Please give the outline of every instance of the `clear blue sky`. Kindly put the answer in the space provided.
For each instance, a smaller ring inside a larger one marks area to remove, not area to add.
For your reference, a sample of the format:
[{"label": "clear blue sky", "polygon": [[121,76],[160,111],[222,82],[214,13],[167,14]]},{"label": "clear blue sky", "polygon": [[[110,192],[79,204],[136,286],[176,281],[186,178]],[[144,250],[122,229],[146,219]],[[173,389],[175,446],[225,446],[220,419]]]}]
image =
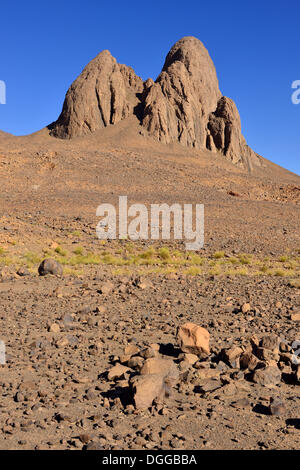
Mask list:
[{"label": "clear blue sky", "polygon": [[1,24],[0,33],[1,55],[0,80],[5,80],[7,87],[7,105],[0,105],[0,129],[18,135],[34,132],[55,120],[60,112],[65,94],[69,86],[91,59],[104,49],[109,49],[119,62],[131,65],[142,78],[156,78],[160,71],[166,54],[172,45],[183,36],[192,35],[198,37],[208,49],[215,63],[222,93],[235,100],[241,115],[243,132],[250,146],[260,154],[300,175],[300,105],[292,105],[292,81],[300,80],[299,57],[300,3],[287,0],[248,0],[180,1],[172,0],[148,1],[54,0],[50,2],[29,0],[25,2],[11,0],[0,5]]}]

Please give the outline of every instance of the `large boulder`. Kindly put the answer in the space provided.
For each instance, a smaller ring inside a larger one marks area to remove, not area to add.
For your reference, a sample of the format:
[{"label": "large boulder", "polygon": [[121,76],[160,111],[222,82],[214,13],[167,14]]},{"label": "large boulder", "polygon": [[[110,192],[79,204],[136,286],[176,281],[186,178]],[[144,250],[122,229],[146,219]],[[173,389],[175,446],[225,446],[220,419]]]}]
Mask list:
[{"label": "large boulder", "polygon": [[194,354],[200,357],[207,357],[210,353],[210,345],[209,347],[210,336],[209,332],[205,329],[191,322],[187,322],[178,328],[177,335],[177,341],[182,352]]},{"label": "large boulder", "polygon": [[45,276],[49,274],[58,276],[62,276],[63,272],[63,269],[61,265],[57,261],[53,259],[48,258],[44,260],[43,260],[39,266],[38,271],[40,276]]},{"label": "large boulder", "polygon": [[155,400],[163,402],[165,398],[169,395],[169,387],[166,381],[166,377],[162,374],[149,374],[145,375],[141,375],[135,376],[131,379],[130,384],[134,402],[136,409],[145,409],[151,407],[154,401]]}]

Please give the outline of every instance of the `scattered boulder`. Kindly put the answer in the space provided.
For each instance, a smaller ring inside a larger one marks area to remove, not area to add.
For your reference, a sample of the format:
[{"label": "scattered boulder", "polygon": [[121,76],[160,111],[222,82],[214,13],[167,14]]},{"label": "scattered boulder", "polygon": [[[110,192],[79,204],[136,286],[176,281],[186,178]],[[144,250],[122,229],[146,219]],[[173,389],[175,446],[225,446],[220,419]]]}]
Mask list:
[{"label": "scattered boulder", "polygon": [[120,364],[116,364],[108,373],[108,379],[111,380],[122,378],[124,377],[126,373],[130,372],[130,369]]},{"label": "scattered boulder", "polygon": [[210,353],[210,345],[209,347],[210,336],[209,332],[205,329],[193,323],[188,322],[178,328],[177,335],[177,341],[181,350],[186,353],[194,354],[200,357],[207,357]]},{"label": "scattered boulder", "polygon": [[39,266],[38,271],[40,276],[45,276],[49,274],[58,276],[62,276],[63,272],[63,269],[60,263],[53,259],[48,258],[48,259],[43,260]]},{"label": "scattered boulder", "polygon": [[230,365],[233,368],[240,368],[240,357],[243,352],[243,350],[239,347],[233,347],[231,348],[222,350],[221,355],[226,363]]},{"label": "scattered boulder", "polygon": [[249,371],[253,371],[256,367],[259,361],[257,357],[251,352],[245,352],[241,355],[240,360],[240,365],[241,369],[248,369]]},{"label": "scattered boulder", "polygon": [[277,336],[273,335],[269,335],[263,337],[260,342],[260,347],[271,351],[278,352],[279,350],[279,343],[280,345],[279,339]]},{"label": "scattered boulder", "polygon": [[199,360],[198,356],[194,354],[184,353],[182,354],[180,354],[179,359],[182,359],[182,361],[187,362],[189,364],[194,365]]},{"label": "scattered boulder", "polygon": [[282,372],[279,370],[277,366],[265,366],[262,368],[256,369],[253,374],[252,378],[255,383],[268,387],[273,386],[275,386],[279,384],[281,380]]},{"label": "scattered boulder", "polygon": [[143,367],[144,361],[145,360],[141,357],[139,356],[135,356],[131,358],[130,358],[127,363],[128,366],[133,369],[139,369],[139,370]]},{"label": "scattered boulder", "polygon": [[49,332],[55,333],[59,333],[60,331],[60,327],[57,323],[53,323],[49,328]]},{"label": "scattered boulder", "polygon": [[179,374],[178,369],[173,360],[172,359],[152,358],[148,358],[144,363],[142,368],[140,372],[141,375],[149,375],[158,374],[167,377],[175,382],[178,380]]},{"label": "scattered boulder", "polygon": [[271,415],[276,416],[281,416],[286,414],[286,409],[285,405],[281,399],[277,398],[278,399],[272,399],[269,409]]},{"label": "scattered boulder", "polygon": [[166,384],[164,375],[158,374],[150,374],[146,375],[141,375],[135,376],[131,379],[130,384],[136,409],[145,409],[151,407],[154,401],[154,400],[163,401],[168,394],[167,386]]}]

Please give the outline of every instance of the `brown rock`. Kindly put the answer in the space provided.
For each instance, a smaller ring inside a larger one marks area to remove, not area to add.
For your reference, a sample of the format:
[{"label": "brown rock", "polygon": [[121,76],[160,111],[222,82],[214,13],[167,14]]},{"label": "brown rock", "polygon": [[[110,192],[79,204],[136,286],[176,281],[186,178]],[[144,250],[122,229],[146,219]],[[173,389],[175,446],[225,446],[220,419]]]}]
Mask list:
[{"label": "brown rock", "polygon": [[243,352],[243,350],[239,347],[233,347],[231,348],[222,350],[222,357],[224,358],[225,362],[229,364],[231,367],[236,368],[240,368],[240,357]]},{"label": "brown rock", "polygon": [[[194,37],[184,37],[173,46],[167,56],[162,71],[155,82],[149,78],[145,83],[134,72],[132,68],[118,64],[115,58],[106,49],[90,62],[68,90],[61,114],[56,122],[49,126],[51,136],[67,139],[88,134],[118,122],[136,114],[144,129],[140,132],[143,136],[147,131],[149,135],[164,143],[178,142],[186,146],[220,153],[233,162],[251,170],[253,164],[260,165],[260,158],[248,147],[242,134],[239,114],[233,101],[221,95],[215,68],[208,52],[200,40]],[[145,283],[141,288],[147,287]]]},{"label": "brown rock", "polygon": [[144,363],[142,368],[140,372],[141,375],[149,375],[158,374],[167,377],[175,382],[178,380],[179,374],[176,364],[170,359],[152,358],[148,358]]},{"label": "brown rock", "polygon": [[[223,154],[234,163],[243,166],[248,164],[250,168],[253,163],[259,164],[258,156],[248,147],[244,138],[241,133],[241,125],[239,113],[234,102],[230,99],[224,96],[220,98],[217,104],[216,110],[210,114],[207,128],[210,132],[210,137],[208,143],[208,148],[212,150],[215,149]],[[250,304],[246,304],[242,307],[248,310],[242,312],[247,313],[250,309]]]},{"label": "brown rock", "polygon": [[62,276],[63,272],[63,268],[62,267],[56,260],[48,258],[48,259],[43,260],[38,269],[39,274],[40,276],[44,276],[48,274]]},{"label": "brown rock", "polygon": [[151,375],[144,375],[136,376],[130,380],[130,384],[136,409],[144,409],[148,408],[152,406],[154,399],[163,400],[167,393],[167,389],[165,383],[165,376],[157,374],[153,374]]},{"label": "brown rock", "polygon": [[120,364],[118,364],[112,368],[108,373],[108,379],[111,380],[112,380],[124,377],[124,375],[128,372],[130,372],[130,369]]},{"label": "brown rock", "polygon": [[217,379],[220,377],[221,373],[221,371],[214,369],[201,369],[197,371],[195,375],[196,379],[202,380],[213,379]]},{"label": "brown rock", "polygon": [[206,124],[210,113],[216,109],[217,103],[221,97],[215,68],[207,50],[199,40],[193,37],[185,37],[176,43],[167,55],[163,69],[153,86],[149,86],[145,98],[142,123],[149,133],[164,143],[168,143],[178,141],[184,145],[197,148],[206,148]]},{"label": "brown rock", "polygon": [[198,360],[199,359],[197,355],[193,354],[184,353],[179,356],[179,359],[181,359],[189,364],[194,365]]},{"label": "brown rock", "polygon": [[124,351],[124,355],[128,355],[132,356],[138,354],[139,352],[139,348],[136,346],[132,344],[131,344],[127,346]]},{"label": "brown rock", "polygon": [[243,314],[244,312],[244,314],[249,312],[251,309],[251,305],[248,303],[244,303],[246,304],[243,304],[241,310]]},{"label": "brown rock", "polygon": [[135,368],[141,369],[144,363],[144,359],[143,358],[139,356],[135,356],[135,357],[130,358],[127,363],[129,367],[134,369]]},{"label": "brown rock", "polygon": [[269,411],[270,409],[270,414],[276,416],[280,416],[286,414],[286,409],[285,405],[282,401],[281,399],[273,399],[270,405]]},{"label": "brown rock", "polygon": [[179,327],[177,334],[177,339],[179,346],[183,352],[194,354],[205,357],[210,354],[210,350],[209,343],[210,337],[209,332],[205,329],[193,323],[189,322]]},{"label": "brown rock", "polygon": [[291,320],[294,321],[300,321],[300,312],[296,312],[296,313],[291,314]]},{"label": "brown rock", "polygon": [[278,360],[279,362],[280,355],[279,357],[279,352],[275,350],[274,351],[266,348],[264,348],[258,347],[256,351],[256,356],[260,359],[264,361],[268,361],[268,362],[273,360],[277,362]]},{"label": "brown rock", "polygon": [[134,72],[130,67],[118,64],[115,58],[111,55],[109,51],[104,50],[94,59],[88,64],[80,75],[71,86],[68,91],[64,103],[62,112],[57,121],[50,126],[51,135],[61,138],[70,138],[83,135],[88,134],[111,124],[115,124],[133,114],[133,111],[138,102],[136,94],[143,91],[143,82]]},{"label": "brown rock", "polygon": [[258,360],[254,354],[250,352],[246,352],[242,354],[240,358],[240,365],[241,369],[248,369],[251,371],[255,369],[259,361]]},{"label": "brown rock", "polygon": [[271,351],[278,352],[279,350],[279,343],[280,345],[279,338],[275,335],[269,335],[263,337],[260,342],[260,347]]},{"label": "brown rock", "polygon": [[60,332],[60,326],[57,324],[56,323],[52,324],[49,328],[49,332],[58,333]]},{"label": "brown rock", "polygon": [[103,283],[99,290],[99,291],[102,295],[106,295],[110,294],[114,287],[113,283],[109,281]]},{"label": "brown rock", "polygon": [[266,366],[266,367],[259,369],[255,370],[253,374],[253,380],[254,382],[264,386],[270,387],[271,386],[277,385],[280,383],[282,374],[278,367],[272,366]]}]

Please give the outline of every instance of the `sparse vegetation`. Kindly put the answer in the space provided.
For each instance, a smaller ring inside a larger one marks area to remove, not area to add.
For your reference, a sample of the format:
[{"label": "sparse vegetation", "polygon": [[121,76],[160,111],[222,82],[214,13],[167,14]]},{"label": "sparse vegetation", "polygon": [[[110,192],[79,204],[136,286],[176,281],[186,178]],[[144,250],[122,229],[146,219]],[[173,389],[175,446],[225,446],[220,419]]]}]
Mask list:
[{"label": "sparse vegetation", "polygon": [[225,252],[223,251],[218,251],[216,252],[215,252],[213,256],[215,259],[219,259],[224,258],[225,254]]}]

